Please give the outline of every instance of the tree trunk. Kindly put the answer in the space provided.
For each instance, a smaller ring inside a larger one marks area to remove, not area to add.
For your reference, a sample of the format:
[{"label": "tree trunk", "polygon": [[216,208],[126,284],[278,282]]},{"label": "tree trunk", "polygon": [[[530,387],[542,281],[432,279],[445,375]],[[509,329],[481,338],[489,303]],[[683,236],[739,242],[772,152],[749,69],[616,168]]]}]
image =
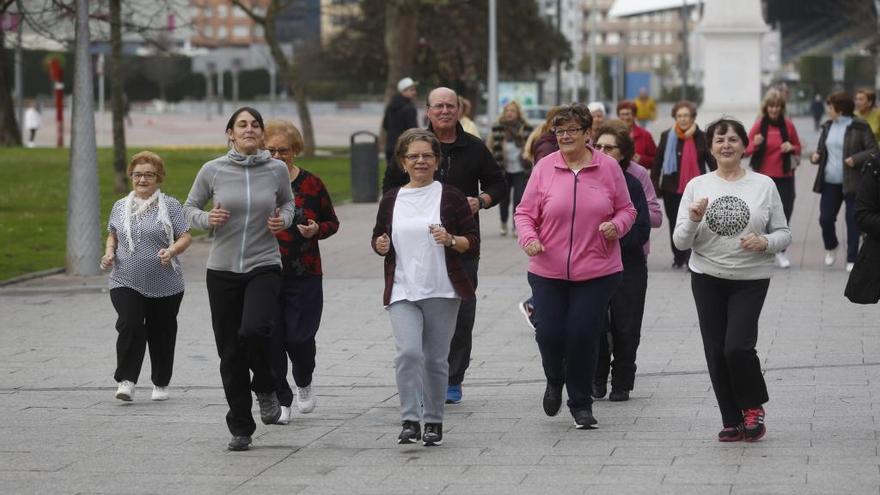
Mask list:
[{"label": "tree trunk", "polygon": [[76,0],[75,64],[71,146],[70,151],[70,172],[67,211],[66,246],[67,274],[81,276],[100,274],[99,263],[101,255],[100,200],[97,162],[92,67],[90,51],[89,12],[89,0]]},{"label": "tree trunk", "polygon": [[10,75],[7,71],[7,67],[12,65],[7,63],[6,49],[4,47],[4,33],[0,29],[0,147],[22,146],[21,135],[15,113],[15,107],[12,100],[11,89],[11,79]]},{"label": "tree trunk", "polygon": [[124,121],[124,105],[123,90],[124,82],[122,72],[121,0],[110,0],[111,55],[110,59],[111,101],[113,151],[114,191],[118,194],[126,193],[128,189],[126,154],[126,141]]},{"label": "tree trunk", "polygon": [[397,91],[397,82],[404,77],[411,76],[418,48],[419,34],[418,28],[420,0],[393,0],[386,2],[385,19],[385,35],[384,39],[388,63],[388,69],[385,96],[386,104]]}]

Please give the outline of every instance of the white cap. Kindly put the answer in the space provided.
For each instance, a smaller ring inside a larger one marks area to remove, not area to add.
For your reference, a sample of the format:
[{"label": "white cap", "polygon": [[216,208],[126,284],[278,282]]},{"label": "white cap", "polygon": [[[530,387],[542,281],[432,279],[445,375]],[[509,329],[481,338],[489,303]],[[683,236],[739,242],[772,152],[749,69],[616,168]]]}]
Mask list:
[{"label": "white cap", "polygon": [[398,82],[397,87],[398,91],[401,92],[408,88],[417,85],[416,81],[409,77],[405,77]]},{"label": "white cap", "polygon": [[607,114],[604,104],[596,101],[597,102],[590,102],[587,106],[591,113],[600,110],[603,114]]}]

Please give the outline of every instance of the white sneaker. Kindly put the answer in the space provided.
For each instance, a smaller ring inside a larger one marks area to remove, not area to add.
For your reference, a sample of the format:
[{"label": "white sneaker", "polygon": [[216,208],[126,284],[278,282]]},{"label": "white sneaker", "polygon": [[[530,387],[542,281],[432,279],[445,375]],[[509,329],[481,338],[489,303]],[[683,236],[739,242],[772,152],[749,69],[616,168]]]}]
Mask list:
[{"label": "white sneaker", "polygon": [[775,254],[775,260],[777,264],[780,268],[786,269],[791,266],[791,262],[783,252],[780,252]]},{"label": "white sneaker", "polygon": [[312,390],[311,385],[301,388],[297,386],[296,404],[297,410],[301,413],[306,414],[312,412],[316,405],[316,398]]},{"label": "white sneaker", "polygon": [[825,265],[827,266],[831,266],[835,263],[836,259],[836,249],[832,250],[826,250],[824,260]]},{"label": "white sneaker", "polygon": [[846,265],[846,272],[851,272],[854,266],[854,263],[852,262],[847,262]]},{"label": "white sneaker", "polygon": [[154,386],[152,391],[151,400],[156,401],[164,401],[169,399],[169,395],[168,392],[167,387]]},{"label": "white sneaker", "polygon": [[119,382],[117,391],[114,398],[127,402],[132,401],[135,389],[135,385],[132,381],[124,380]]},{"label": "white sneaker", "polygon": [[506,223],[501,223],[500,226],[500,235],[502,236],[506,236],[508,233],[508,227]]},{"label": "white sneaker", "polygon": [[291,417],[291,408],[286,406],[280,406],[281,410],[281,414],[279,418],[276,423],[280,425],[285,425],[289,424]]}]

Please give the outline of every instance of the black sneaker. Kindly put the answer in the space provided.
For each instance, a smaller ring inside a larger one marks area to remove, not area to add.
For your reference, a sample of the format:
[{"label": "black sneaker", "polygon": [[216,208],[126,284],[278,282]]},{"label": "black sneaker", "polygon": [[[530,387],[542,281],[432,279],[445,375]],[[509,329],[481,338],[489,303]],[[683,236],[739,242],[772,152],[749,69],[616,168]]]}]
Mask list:
[{"label": "black sneaker", "polygon": [[721,442],[735,442],[740,441],[744,439],[743,427],[742,424],[731,426],[725,426],[718,434],[718,440]]},{"label": "black sneaker", "polygon": [[597,422],[590,409],[583,409],[585,410],[571,411],[574,418],[574,426],[578,429],[592,429],[596,428]]},{"label": "black sneaker", "polygon": [[249,445],[251,444],[252,440],[250,436],[233,436],[229,442],[227,448],[231,451],[244,451],[249,450]]},{"label": "black sneaker", "polygon": [[766,428],[764,424],[765,414],[763,407],[743,409],[743,425],[744,431],[743,433],[745,442],[752,442],[757,441],[764,437],[766,433]]},{"label": "black sneaker", "polygon": [[259,405],[261,420],[265,425],[276,424],[281,416],[282,411],[275,391],[271,392],[263,393],[256,393],[257,400]]},{"label": "black sneaker", "polygon": [[425,423],[425,432],[423,438],[423,446],[438,446],[442,444],[442,439],[443,435],[442,428],[442,423]]},{"label": "black sneaker", "polygon": [[607,383],[594,383],[593,388],[592,397],[596,399],[600,399],[604,398],[607,393]]},{"label": "black sneaker", "polygon": [[628,401],[630,393],[629,390],[616,389],[612,386],[612,390],[609,395],[608,400],[611,401]]},{"label": "black sneaker", "polygon": [[403,421],[401,433],[398,438],[398,444],[411,444],[416,442],[421,439],[421,428],[419,422],[413,421]]},{"label": "black sneaker", "polygon": [[549,383],[547,383],[543,400],[543,411],[549,416],[555,416],[560,410],[562,402],[562,385],[556,385]]}]

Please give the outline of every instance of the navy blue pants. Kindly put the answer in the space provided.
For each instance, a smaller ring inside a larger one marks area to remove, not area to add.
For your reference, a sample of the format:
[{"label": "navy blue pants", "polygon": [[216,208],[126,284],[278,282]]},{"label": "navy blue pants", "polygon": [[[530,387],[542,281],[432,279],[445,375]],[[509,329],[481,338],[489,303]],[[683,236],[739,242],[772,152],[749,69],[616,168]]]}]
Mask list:
[{"label": "navy blue pants", "polygon": [[839,245],[835,227],[836,220],[842,203],[845,203],[846,236],[847,242],[847,262],[855,262],[858,254],[859,238],[859,231],[855,221],[855,193],[844,194],[842,184],[834,184],[824,183],[822,189],[820,203],[820,215],[819,222],[821,227],[823,242],[826,250],[836,249]]},{"label": "navy blue pants", "polygon": [[276,323],[272,336],[272,364],[278,383],[278,397],[281,404],[288,407],[292,405],[293,393],[287,380],[288,366],[288,357],[291,364],[293,379],[298,387],[305,387],[311,384],[315,366],[316,346],[315,337],[319,327],[323,308],[322,276],[308,277],[284,278],[280,289]]},{"label": "navy blue pants", "polygon": [[571,412],[592,409],[592,386],[597,363],[599,339],[604,333],[604,321],[610,299],[620,283],[622,276],[620,272],[586,281],[571,281],[546,278],[528,272],[528,280],[532,289],[535,309],[541,315],[536,330],[536,337],[547,382],[556,385],[565,384],[569,398],[567,404]]}]

